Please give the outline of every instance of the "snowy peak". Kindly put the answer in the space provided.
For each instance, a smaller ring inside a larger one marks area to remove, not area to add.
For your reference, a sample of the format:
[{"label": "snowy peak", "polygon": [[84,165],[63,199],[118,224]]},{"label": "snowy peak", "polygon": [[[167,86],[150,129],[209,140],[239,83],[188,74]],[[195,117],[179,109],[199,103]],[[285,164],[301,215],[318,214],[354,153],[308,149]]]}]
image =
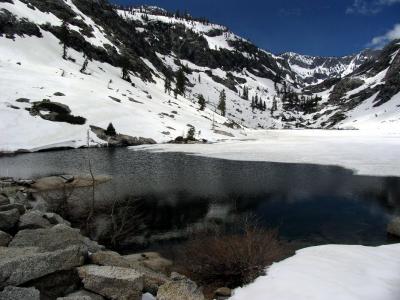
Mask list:
[{"label": "snowy peak", "polygon": [[289,65],[291,70],[297,75],[298,80],[306,85],[322,83],[324,80],[343,77],[353,72],[362,65],[368,61],[374,58],[378,55],[379,51],[366,49],[358,54],[340,57],[327,57],[303,55],[292,52],[288,52],[281,55],[282,58],[286,60]]}]

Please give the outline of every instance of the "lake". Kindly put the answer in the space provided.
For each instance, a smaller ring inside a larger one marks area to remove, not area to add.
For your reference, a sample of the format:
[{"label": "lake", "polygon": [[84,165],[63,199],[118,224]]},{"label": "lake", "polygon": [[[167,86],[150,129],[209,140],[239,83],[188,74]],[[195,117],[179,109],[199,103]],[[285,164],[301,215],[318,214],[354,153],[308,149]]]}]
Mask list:
[{"label": "lake", "polygon": [[[103,149],[82,149],[26,154],[0,158],[0,176],[10,176],[20,178],[35,178],[57,174],[74,174],[89,173],[89,159],[95,175],[107,174],[112,176],[112,180],[95,188],[95,218],[91,235],[100,241],[110,225],[110,212],[116,201],[134,201],[138,207],[129,210],[129,220],[141,215],[122,244],[126,245],[138,245],[145,247],[189,237],[191,230],[210,224],[231,224],[238,216],[249,214],[256,216],[262,226],[278,228],[282,239],[302,241],[307,244],[318,244],[335,243],[377,245],[393,242],[386,234],[386,227],[391,215],[400,210],[400,179],[392,177],[357,176],[350,171],[339,167],[299,164],[235,161],[202,157],[178,153],[155,153],[144,151],[136,151],[125,148]],[[91,189],[74,190],[67,202],[68,216],[79,225],[84,220],[91,202]],[[55,205],[57,197],[49,197],[45,199]]]}]

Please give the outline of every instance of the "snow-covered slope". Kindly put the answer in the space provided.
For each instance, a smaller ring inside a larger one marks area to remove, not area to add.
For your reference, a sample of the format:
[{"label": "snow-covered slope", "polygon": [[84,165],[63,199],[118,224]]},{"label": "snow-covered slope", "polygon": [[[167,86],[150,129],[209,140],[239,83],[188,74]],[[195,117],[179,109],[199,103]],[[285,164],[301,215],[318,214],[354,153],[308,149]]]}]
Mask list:
[{"label": "snow-covered slope", "polygon": [[[112,122],[118,133],[152,138],[161,143],[186,134],[192,125],[196,130],[196,137],[214,140],[244,136],[243,128],[343,127],[368,128],[377,126],[382,128],[398,126],[399,113],[398,108],[399,95],[387,92],[385,102],[377,107],[375,100],[380,98],[380,89],[388,86],[386,74],[393,64],[397,66],[398,51],[382,51],[377,61],[387,68],[377,71],[371,66],[358,72],[357,67],[365,60],[368,54],[343,58],[335,62],[330,58],[315,58],[290,54],[277,56],[259,48],[220,25],[212,24],[204,19],[196,19],[186,15],[175,15],[155,7],[117,9],[105,1],[73,0],[9,0],[0,2],[0,87],[2,91],[0,102],[0,151],[60,146],[79,146],[101,142],[90,128],[94,126],[105,128]],[[170,77],[172,90],[176,85],[179,69],[185,73],[186,93],[175,97],[173,92],[167,93],[164,88],[165,79]],[[304,110],[303,99],[313,99],[316,95],[322,98],[312,110]],[[219,97],[224,89],[226,94],[226,116],[218,109]],[[377,95],[371,94],[359,101],[351,97],[365,91],[370,91],[372,87]],[[327,79],[316,86],[306,84],[309,77],[314,82],[320,82],[319,73],[322,69]],[[345,84],[349,77],[363,80],[362,86]],[[197,102],[200,94],[206,99],[206,109],[201,111]],[[57,112],[46,111],[49,106],[68,114],[54,117]],[[329,82],[336,73],[344,78],[333,83]],[[120,77],[126,68],[125,81]],[[63,59],[64,44],[67,52]]]},{"label": "snow-covered slope", "polygon": [[272,299],[287,300],[331,300],[375,300],[379,299],[386,300],[398,300],[400,293],[400,244],[377,247],[350,246],[340,245],[331,245],[307,248],[297,251],[296,255],[281,262],[272,265],[267,271],[267,275],[260,277],[253,283],[246,287],[237,289],[230,300],[245,300],[249,299],[256,300]]}]

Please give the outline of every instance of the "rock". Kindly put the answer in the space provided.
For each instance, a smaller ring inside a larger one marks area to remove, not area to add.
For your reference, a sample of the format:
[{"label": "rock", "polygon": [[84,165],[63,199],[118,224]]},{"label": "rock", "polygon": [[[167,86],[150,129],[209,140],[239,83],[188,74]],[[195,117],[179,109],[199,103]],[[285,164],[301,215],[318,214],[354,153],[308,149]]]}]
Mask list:
[{"label": "rock", "polygon": [[232,292],[230,288],[226,287],[220,287],[222,288],[218,288],[214,293],[214,296],[218,299],[225,299],[229,298],[232,294]]},{"label": "rock", "polygon": [[28,198],[28,194],[21,191],[17,191],[13,204],[19,204],[24,206],[28,206],[29,204]]},{"label": "rock", "polygon": [[0,206],[0,212],[7,211],[14,209],[16,209],[18,210],[20,215],[24,214],[26,210],[24,206],[25,205],[17,204],[7,204],[9,205],[4,205]]},{"label": "rock", "polygon": [[[67,188],[71,188],[93,186],[93,181],[90,175],[73,176],[73,180],[67,175],[63,175],[61,176],[54,176],[46,177],[38,179],[32,184],[32,188],[38,191],[44,191],[60,189]],[[105,175],[99,175],[94,177],[94,183],[95,185],[109,181],[112,177]]]},{"label": "rock", "polygon": [[160,273],[154,271],[141,264],[141,262],[136,259],[142,255],[133,254],[134,259],[129,259],[129,256],[122,256],[116,252],[108,251],[102,251],[94,254],[90,256],[90,261],[94,264],[105,266],[112,266],[128,268],[133,269],[143,274],[144,280],[144,291],[156,294],[159,287],[170,280],[164,275]]},{"label": "rock", "polygon": [[5,300],[40,300],[40,292],[34,288],[24,288],[18,287],[8,286],[1,292],[0,293],[0,299]]},{"label": "rock", "polygon": [[89,239],[81,235],[78,229],[74,229],[63,224],[59,224],[51,228],[39,229],[30,229],[19,231],[11,242],[9,247],[39,247],[43,251],[52,251],[60,249],[64,249],[70,246],[75,245],[87,250],[88,251],[94,253],[103,250],[104,247]]},{"label": "rock", "polygon": [[69,227],[71,226],[71,223],[62,218],[61,216],[55,213],[45,213],[44,216],[45,220],[46,219],[51,223],[49,224],[56,225],[61,224],[65,225]]},{"label": "rock", "polygon": [[0,248],[0,288],[10,285],[20,285],[27,282],[61,270],[69,270],[75,267],[80,266],[84,263],[85,255],[80,246],[71,246],[56,251],[48,252],[41,252],[39,248],[34,247],[20,248],[14,248],[10,247],[6,248]]},{"label": "rock", "polygon": [[124,268],[108,266],[102,266],[89,265],[78,268],[78,273],[84,285],[84,288],[111,299],[126,300],[140,300],[141,298],[143,287],[143,275],[135,270]]},{"label": "rock", "polygon": [[57,298],[57,300],[104,300],[104,297],[100,296],[102,295],[95,294],[91,292],[84,290],[81,290],[77,291],[67,295],[66,296],[61,298]]},{"label": "rock", "polygon": [[81,281],[77,273],[76,268],[71,270],[63,271],[56,272],[39,278],[34,280],[29,281],[28,285],[34,287],[40,291],[41,295],[41,300],[52,300],[58,297],[62,297],[77,290],[81,287]]},{"label": "rock", "polygon": [[100,251],[91,255],[90,256],[90,262],[93,264],[105,266],[109,266],[122,267],[129,268],[130,264],[128,260],[124,259],[121,255],[115,252],[111,251]]},{"label": "rock", "polygon": [[111,136],[107,135],[106,130],[102,129],[102,128],[90,125],[91,131],[96,134],[97,137],[102,140],[106,142],[110,146],[114,147],[127,146],[135,146],[147,144],[157,144],[155,143],[157,142],[150,138],[138,137],[134,137],[127,135],[122,134],[118,134]]},{"label": "rock", "polygon": [[10,242],[12,238],[10,235],[2,231],[0,231],[0,247],[7,247]]},{"label": "rock", "polygon": [[32,210],[25,213],[25,214],[20,217],[18,225],[19,230],[28,229],[48,228],[52,226],[50,222],[46,219],[43,217],[43,213],[39,211]]},{"label": "rock", "polygon": [[0,230],[8,231],[9,230],[13,229],[16,225],[19,219],[20,214],[18,210],[16,209],[10,209],[12,210],[5,211],[1,211],[0,214]]},{"label": "rock", "polygon": [[138,262],[140,263],[144,266],[156,272],[160,272],[168,275],[173,264],[170,260],[163,258],[159,253],[155,252],[143,252],[145,253],[141,253],[123,256],[131,262]]},{"label": "rock", "polygon": [[166,283],[159,288],[157,294],[157,300],[173,300],[177,299],[184,300],[205,300],[204,296],[201,289],[194,282],[183,276],[178,276],[174,273],[172,277],[174,279],[171,281]]},{"label": "rock", "polygon": [[394,217],[390,222],[387,227],[387,232],[392,235],[399,237],[400,237],[400,217],[398,216],[399,217]]},{"label": "rock", "polygon": [[37,194],[38,193],[34,193],[32,195],[33,197],[33,201],[30,201],[30,206],[33,210],[37,210],[45,213],[46,212],[50,209],[49,208],[48,204],[41,195]]},{"label": "rock", "polygon": [[11,204],[10,203],[9,198],[4,195],[0,194],[0,206]]}]

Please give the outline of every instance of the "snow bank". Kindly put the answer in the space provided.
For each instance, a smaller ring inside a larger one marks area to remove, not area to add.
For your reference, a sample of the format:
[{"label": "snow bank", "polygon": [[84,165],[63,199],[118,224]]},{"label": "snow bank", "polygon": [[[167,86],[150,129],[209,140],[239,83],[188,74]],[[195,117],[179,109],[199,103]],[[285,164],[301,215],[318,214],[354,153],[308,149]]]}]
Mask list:
[{"label": "snow bank", "polygon": [[383,176],[400,176],[400,132],[378,131],[347,131],[325,130],[262,130],[258,131],[248,131],[246,140],[231,140],[215,144],[195,145],[157,145],[138,148],[154,151],[176,152],[178,151],[216,158],[247,161],[262,161],[292,163],[303,163],[327,165],[336,165],[354,170],[357,174]]},{"label": "snow bank", "polygon": [[308,248],[298,251],[295,256],[273,265],[267,271],[267,275],[260,277],[253,283],[248,286],[235,290],[232,300],[263,300],[267,299],[282,300],[390,300],[400,300],[400,244],[375,247],[331,245]]}]

